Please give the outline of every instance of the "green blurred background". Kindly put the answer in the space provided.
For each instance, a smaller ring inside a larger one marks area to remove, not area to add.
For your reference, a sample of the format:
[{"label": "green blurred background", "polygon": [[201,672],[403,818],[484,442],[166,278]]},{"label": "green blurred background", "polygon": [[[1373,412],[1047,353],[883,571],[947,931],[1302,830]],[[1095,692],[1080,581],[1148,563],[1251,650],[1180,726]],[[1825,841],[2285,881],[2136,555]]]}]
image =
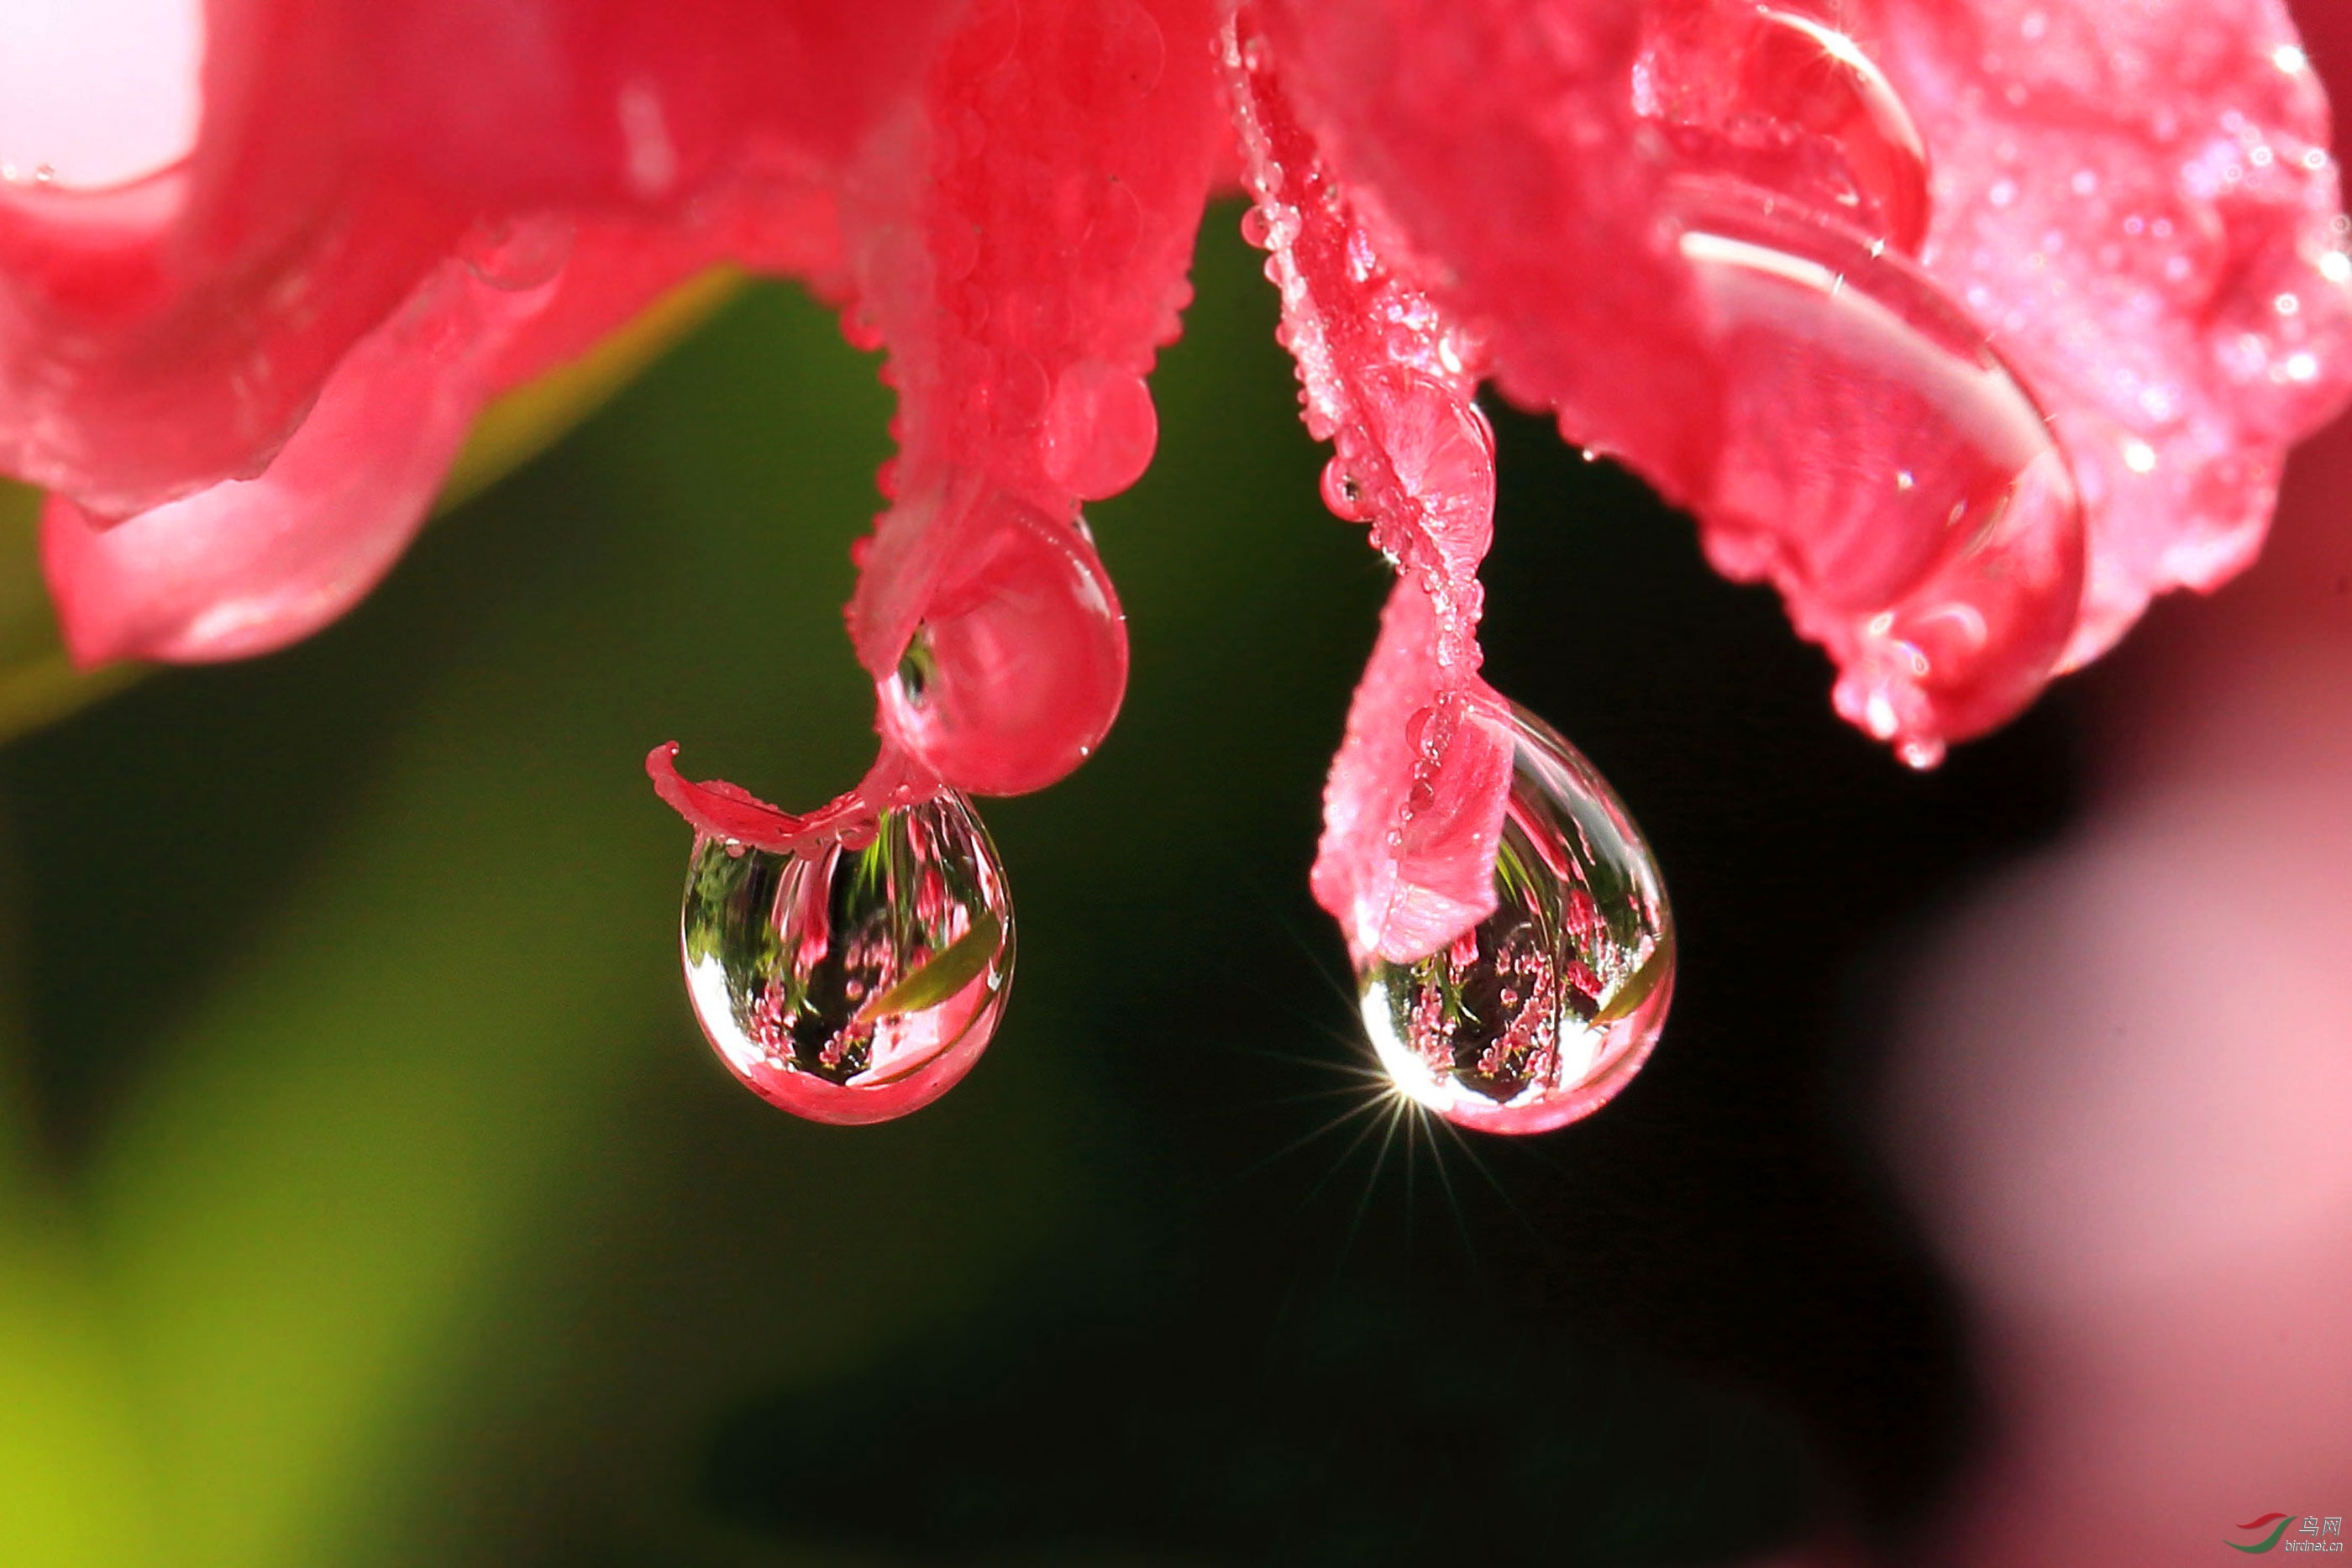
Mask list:
[{"label": "green blurred background", "polygon": [[646,788],[639,758],[677,737],[687,768],[804,808],[852,781],[870,757],[870,698],[838,623],[890,412],[869,363],[795,290],[754,288],[542,459],[446,517],[362,611],[299,649],[248,665],[169,673],[0,753],[7,1052],[0,1168],[0,1563],[16,1567],[1013,1563],[1683,1563],[1738,1561],[1825,1531],[1900,1542],[1970,1441],[1967,1342],[1948,1295],[1861,1155],[1844,1089],[1865,1068],[1875,946],[1995,851],[2050,832],[2070,800],[2063,709],[1912,778],[1829,716],[1822,661],[1791,639],[1769,598],[1709,577],[1682,521],[1532,421],[1499,412],[1506,495],[1491,591],[1490,675],[1585,746],[1656,840],[1684,928],[1683,995],[1654,1065],[1593,1122],[1508,1146],[1355,1115],[1365,1103],[1339,938],[1305,894],[1321,782],[1386,579],[1358,531],[1323,514],[1266,289],[1226,210],[1207,229],[1186,339],[1162,361],[1160,460],[1137,489],[1089,514],[1129,613],[1135,675],[1119,728],[1080,775],[1042,796],[986,804],[1019,901],[1022,966],[1006,1026],[969,1082],[906,1123],[854,1130],[794,1123],[734,1086],[700,1040],[677,980],[674,920],[688,833]]}]

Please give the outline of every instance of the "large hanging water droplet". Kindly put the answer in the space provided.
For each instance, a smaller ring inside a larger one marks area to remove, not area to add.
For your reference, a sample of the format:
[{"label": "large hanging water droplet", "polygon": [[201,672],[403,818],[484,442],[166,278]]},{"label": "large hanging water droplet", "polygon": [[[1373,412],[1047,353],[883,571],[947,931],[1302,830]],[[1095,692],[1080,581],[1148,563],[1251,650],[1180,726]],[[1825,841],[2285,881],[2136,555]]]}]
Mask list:
[{"label": "large hanging water droplet", "polygon": [[994,1031],[1008,996],[1014,954],[1013,912],[1002,862],[984,828],[962,796],[951,792],[919,805],[882,813],[863,843],[830,842],[809,853],[775,853],[698,836],[680,918],[687,988],[707,1036],[733,1073],[772,1103],[816,1121],[856,1124],[899,1117],[938,1098],[969,1071]]},{"label": "large hanging water droplet", "polygon": [[1657,864],[1622,802],[1590,762],[1538,718],[1513,708],[1514,776],[1494,871],[1497,907],[1490,916],[1440,952],[1409,965],[1370,958],[1360,973],[1361,1014],[1381,1064],[1402,1094],[1459,1125],[1518,1134],[1547,1131],[1590,1113],[1612,1098],[1637,1071],[1657,1039],[1670,1003],[1675,959],[1671,916]]},{"label": "large hanging water droplet", "polygon": [[1729,577],[1775,581],[1800,632],[1827,647],[1843,672],[1834,695],[1839,711],[1917,763],[1931,763],[1948,741],[1979,735],[2015,716],[2047,682],[2075,625],[2084,567],[2083,511],[2072,472],[2042,410],[1976,327],[1909,263],[1801,214],[1771,208],[1737,186],[1685,181],[1675,188],[1683,251],[1715,322],[1725,434],[1709,492],[1699,498],[1708,557]]}]

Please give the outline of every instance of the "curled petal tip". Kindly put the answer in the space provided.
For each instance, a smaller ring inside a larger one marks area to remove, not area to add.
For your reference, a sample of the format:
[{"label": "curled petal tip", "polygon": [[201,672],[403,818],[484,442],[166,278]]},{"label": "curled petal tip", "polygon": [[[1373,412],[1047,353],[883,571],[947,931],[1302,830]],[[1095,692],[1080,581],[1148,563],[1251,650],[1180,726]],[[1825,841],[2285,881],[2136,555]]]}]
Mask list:
[{"label": "curled petal tip", "polygon": [[883,813],[922,798],[919,787],[900,783],[896,760],[887,751],[871,774],[856,788],[805,816],[787,812],[730,782],[716,779],[699,782],[686,779],[676,768],[677,742],[664,742],[648,752],[645,767],[657,795],[703,837],[777,853],[804,853],[831,841],[859,837]]},{"label": "curled petal tip", "polygon": [[679,744],[672,740],[655,747],[646,757],[646,768],[657,795],[703,836],[782,852],[792,851],[805,835],[806,822],[722,780],[698,783],[686,779],[676,768]]}]

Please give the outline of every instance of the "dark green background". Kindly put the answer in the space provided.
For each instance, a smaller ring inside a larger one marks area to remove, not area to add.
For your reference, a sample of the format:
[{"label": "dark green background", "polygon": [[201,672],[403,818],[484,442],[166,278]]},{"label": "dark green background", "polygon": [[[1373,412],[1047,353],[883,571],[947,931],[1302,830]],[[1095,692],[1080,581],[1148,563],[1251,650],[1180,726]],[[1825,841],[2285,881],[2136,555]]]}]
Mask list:
[{"label": "dark green background", "polygon": [[1598,1119],[1523,1145],[1329,1121],[1365,1102],[1338,936],[1305,894],[1321,782],[1385,580],[1359,531],[1325,515],[1265,288],[1226,211],[1212,218],[1185,340],[1162,361],[1160,460],[1135,491],[1089,514],[1129,612],[1136,672],[1120,727],[1080,775],[1042,796],[985,804],[1018,896],[1023,965],[1006,1026],[970,1082],[908,1122],[864,1130],[793,1123],[735,1087],[699,1040],[677,982],[674,919],[688,834],[644,784],[646,748],[679,738],[687,768],[805,808],[853,780],[870,757],[869,695],[837,621],[886,445],[887,397],[816,306],[783,288],[749,295],[550,455],[441,523],[366,607],[308,645],[252,665],[173,673],[2,754],[19,1086],[0,1211],[0,1558],[83,1564],[755,1564],[796,1563],[1674,1563],[1733,1561],[1827,1528],[1899,1539],[1969,1436],[1966,1343],[1947,1295],[1870,1172],[1845,1086],[1865,1073],[1874,946],[1997,850],[2050,831],[2067,804],[2063,719],[2047,713],[1917,779],[1834,721],[1822,660],[1790,638],[1770,597],[1708,576],[1687,530],[1615,469],[1581,463],[1539,423],[1501,413],[1504,505],[1490,581],[1489,676],[1582,744],[1652,833],[1682,922],[1681,998],[1653,1065]]}]

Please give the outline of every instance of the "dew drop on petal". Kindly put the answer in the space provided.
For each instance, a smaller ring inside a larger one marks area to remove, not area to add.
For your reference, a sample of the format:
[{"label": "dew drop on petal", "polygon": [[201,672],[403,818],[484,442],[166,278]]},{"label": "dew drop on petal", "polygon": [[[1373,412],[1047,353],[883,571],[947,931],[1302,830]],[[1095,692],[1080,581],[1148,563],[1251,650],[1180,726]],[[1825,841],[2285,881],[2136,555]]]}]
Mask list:
[{"label": "dew drop on petal", "polygon": [[878,684],[881,722],[887,737],[948,785],[979,794],[1011,795],[1043,788],[1072,771],[1108,733],[1123,696],[1129,659],[1124,620],[1104,570],[1079,524],[1055,521],[1030,506],[1000,496],[974,513],[945,578],[928,592],[919,624],[891,674]]},{"label": "dew drop on petal", "polygon": [[1141,376],[1095,360],[1071,365],[1060,374],[1045,407],[1040,438],[1041,455],[1048,476],[1081,499],[1097,500],[1117,495],[1133,485],[1149,466],[1156,446],[1158,431],[1155,407]]},{"label": "dew drop on petal", "polygon": [[1336,455],[1327,461],[1320,477],[1321,495],[1326,506],[1335,517],[1346,521],[1364,521],[1367,515],[1363,486],[1350,470],[1345,459]]},{"label": "dew drop on petal", "polygon": [[1909,108],[1860,42],[1829,16],[1830,7],[1807,2],[1756,5],[1755,0],[1696,0],[1649,11],[1650,37],[1636,82],[1636,111],[1666,123],[1686,164],[1752,183],[1871,235],[1906,253],[1918,252],[1932,215],[1927,145]]},{"label": "dew drop on petal", "polygon": [[1663,1027],[1674,987],[1675,945],[1670,911],[1657,864],[1622,803],[1588,759],[1538,718],[1513,708],[1513,779],[1495,863],[1496,911],[1445,948],[1411,964],[1370,956],[1359,974],[1361,1016],[1382,1069],[1404,1096],[1462,1126],[1499,1133],[1542,1133],[1592,1113],[1622,1089],[1646,1059]]},{"label": "dew drop on petal", "polygon": [[1843,671],[1835,698],[1840,713],[1916,759],[1931,761],[1946,742],[1984,733],[2021,711],[2052,675],[2075,624],[2084,570],[2083,508],[2073,475],[2040,407],[1982,337],[1907,261],[1799,215],[1762,211],[1747,192],[1688,183],[1678,190],[1683,248],[1710,312],[1720,351],[1727,440],[1700,507],[1709,558],[1728,575],[1780,586],[1799,632],[1828,648]]},{"label": "dew drop on petal", "polygon": [[1745,85],[1751,101],[1778,118],[1828,138],[1837,146],[1862,195],[1874,206],[1888,240],[1906,252],[1917,252],[1929,224],[1929,175],[1926,143],[1906,106],[1875,62],[1844,32],[1799,11],[1759,6],[1755,48],[1748,62]]},{"label": "dew drop on petal", "polygon": [[681,946],[688,991],[699,1021],[719,1057],[744,1084],[774,1104],[812,1120],[848,1125],[893,1119],[931,1103],[967,1073],[993,1034],[1008,997],[1014,954],[1013,912],[1002,862],[984,828],[964,797],[952,792],[873,819],[861,843],[836,837],[806,852],[776,852],[698,835],[691,856],[681,916]]}]

